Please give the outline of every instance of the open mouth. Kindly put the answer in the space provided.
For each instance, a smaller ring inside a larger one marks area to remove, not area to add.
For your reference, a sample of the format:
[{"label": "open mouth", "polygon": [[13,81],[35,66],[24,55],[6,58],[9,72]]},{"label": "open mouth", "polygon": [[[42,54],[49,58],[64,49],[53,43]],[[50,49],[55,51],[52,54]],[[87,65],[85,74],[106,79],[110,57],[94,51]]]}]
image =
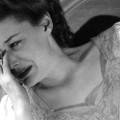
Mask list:
[{"label": "open mouth", "polygon": [[11,69],[11,73],[20,81],[18,82],[24,83],[24,81],[28,76],[29,72],[31,71],[32,65],[28,66],[27,68],[19,69]]}]

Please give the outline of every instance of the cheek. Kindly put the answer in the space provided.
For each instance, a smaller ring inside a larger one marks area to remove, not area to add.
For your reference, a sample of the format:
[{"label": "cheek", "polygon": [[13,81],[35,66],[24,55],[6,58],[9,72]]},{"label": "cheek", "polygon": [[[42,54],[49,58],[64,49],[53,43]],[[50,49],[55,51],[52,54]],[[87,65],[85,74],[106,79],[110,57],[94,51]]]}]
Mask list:
[{"label": "cheek", "polygon": [[33,57],[32,53],[30,54],[27,52],[18,52],[14,53],[10,52],[8,54],[8,62],[9,66],[17,64],[19,64],[23,66],[26,66],[30,64],[33,64],[34,59],[34,55]]},{"label": "cheek", "polygon": [[13,51],[9,51],[8,54],[10,56],[8,56],[10,63],[14,63],[13,64],[17,62],[22,62],[23,64],[25,60],[25,64],[27,61],[27,65],[30,61],[31,64],[31,62],[35,64],[39,69],[46,69],[46,67],[49,63],[50,57],[50,55],[49,55],[47,50],[46,47],[44,47],[40,45],[35,44],[38,42],[36,42],[32,43],[34,44],[30,43],[26,45],[25,46],[24,48],[20,50],[15,52]]},{"label": "cheek", "polygon": [[34,57],[35,58],[34,61],[36,65],[40,72],[46,72],[50,66],[51,64],[51,60],[50,56],[46,53],[44,52],[40,52],[39,54]]}]

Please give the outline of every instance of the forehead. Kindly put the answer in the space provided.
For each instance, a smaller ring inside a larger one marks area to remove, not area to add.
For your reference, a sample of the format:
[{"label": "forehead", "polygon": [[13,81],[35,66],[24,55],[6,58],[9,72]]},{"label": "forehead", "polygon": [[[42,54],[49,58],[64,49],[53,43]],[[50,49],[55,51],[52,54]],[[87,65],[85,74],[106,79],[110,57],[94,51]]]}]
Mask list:
[{"label": "forehead", "polygon": [[10,37],[11,36],[15,34],[22,33],[22,34],[32,32],[32,34],[35,29],[35,27],[34,27],[27,21],[19,22],[14,19],[15,18],[10,17],[5,19],[1,21],[0,22],[0,42],[4,41]]}]

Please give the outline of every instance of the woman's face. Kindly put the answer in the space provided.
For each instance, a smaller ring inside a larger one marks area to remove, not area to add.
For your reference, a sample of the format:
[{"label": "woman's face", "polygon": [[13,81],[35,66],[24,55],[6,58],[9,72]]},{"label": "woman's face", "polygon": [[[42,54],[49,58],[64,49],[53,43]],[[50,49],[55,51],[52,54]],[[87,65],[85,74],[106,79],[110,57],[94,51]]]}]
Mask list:
[{"label": "woman's face", "polygon": [[44,79],[48,72],[50,67],[51,63],[50,61],[54,61],[53,60],[49,52],[49,48],[48,46],[47,39],[49,35],[45,30],[44,32],[44,27],[42,26],[38,26],[34,27],[27,21],[22,22],[20,23],[14,20],[16,19],[13,18],[8,18],[0,22],[0,49],[7,50],[8,56],[8,64],[11,71],[17,78],[24,83],[29,86],[33,86],[34,85],[43,79]]}]

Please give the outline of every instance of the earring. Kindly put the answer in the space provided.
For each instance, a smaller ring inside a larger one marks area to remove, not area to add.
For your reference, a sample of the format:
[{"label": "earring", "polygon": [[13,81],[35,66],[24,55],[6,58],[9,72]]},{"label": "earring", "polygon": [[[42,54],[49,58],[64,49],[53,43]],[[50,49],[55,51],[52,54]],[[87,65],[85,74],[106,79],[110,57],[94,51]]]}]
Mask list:
[{"label": "earring", "polygon": [[49,26],[45,25],[44,27],[44,31],[47,31],[47,27]]},{"label": "earring", "polygon": [[46,25],[44,25],[45,30],[46,32],[49,25],[50,25],[50,21],[48,20]]}]

